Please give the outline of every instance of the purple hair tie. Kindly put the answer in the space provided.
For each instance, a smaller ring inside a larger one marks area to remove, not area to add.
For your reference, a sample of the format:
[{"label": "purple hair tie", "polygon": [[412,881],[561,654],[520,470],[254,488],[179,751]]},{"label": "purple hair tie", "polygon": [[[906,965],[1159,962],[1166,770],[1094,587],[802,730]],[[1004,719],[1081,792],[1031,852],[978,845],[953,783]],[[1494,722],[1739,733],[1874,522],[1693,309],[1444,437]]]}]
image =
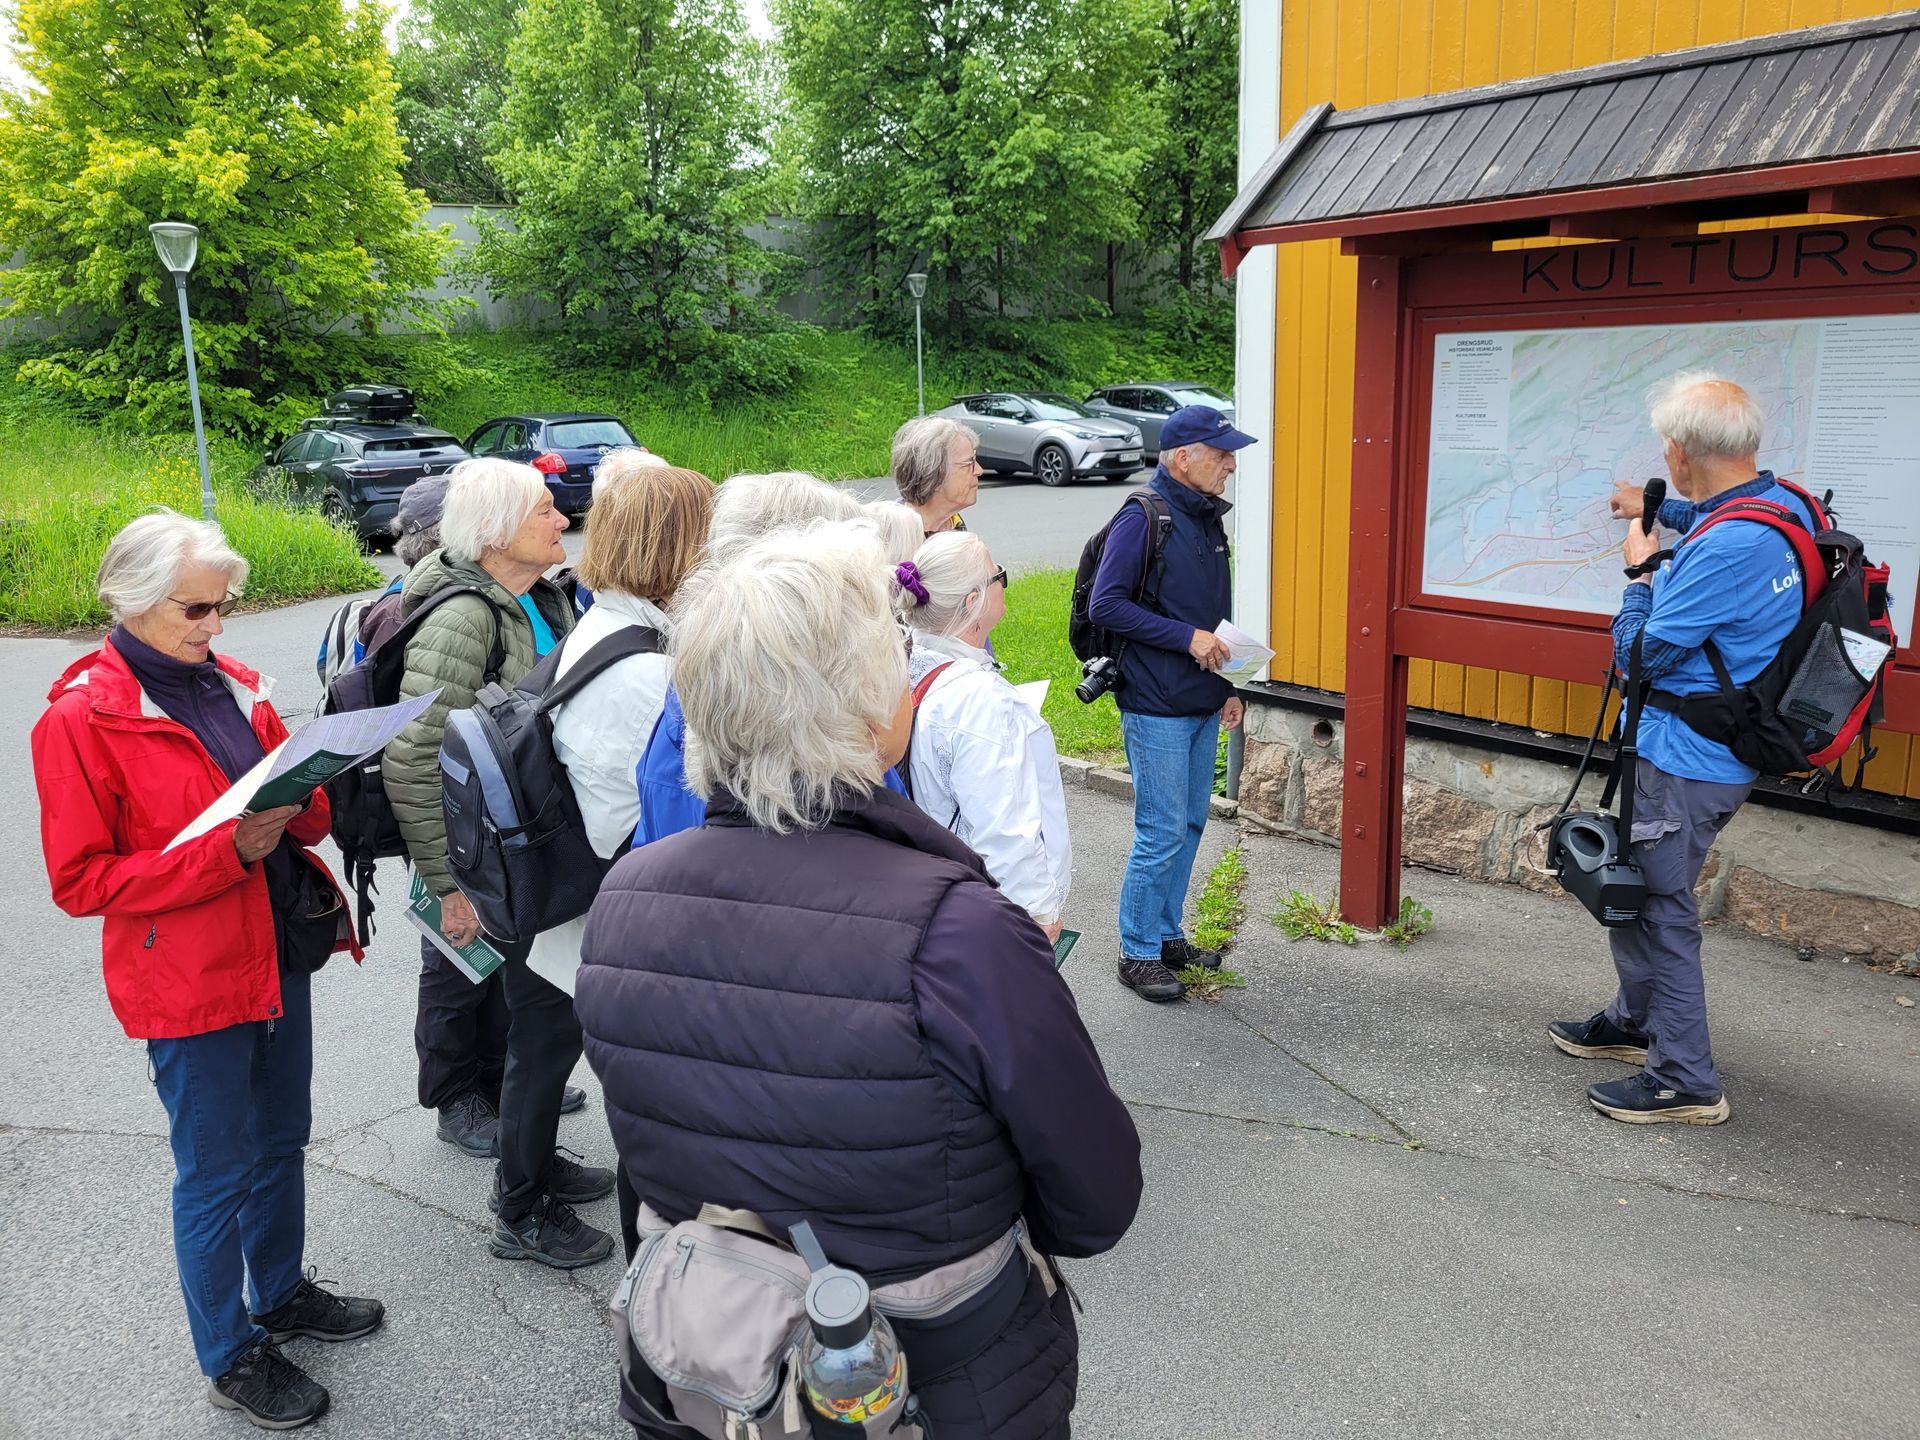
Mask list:
[{"label": "purple hair tie", "polygon": [[916,565],[911,560],[898,564],[895,568],[895,578],[900,587],[914,598],[916,605],[925,605],[929,603],[930,597]]}]

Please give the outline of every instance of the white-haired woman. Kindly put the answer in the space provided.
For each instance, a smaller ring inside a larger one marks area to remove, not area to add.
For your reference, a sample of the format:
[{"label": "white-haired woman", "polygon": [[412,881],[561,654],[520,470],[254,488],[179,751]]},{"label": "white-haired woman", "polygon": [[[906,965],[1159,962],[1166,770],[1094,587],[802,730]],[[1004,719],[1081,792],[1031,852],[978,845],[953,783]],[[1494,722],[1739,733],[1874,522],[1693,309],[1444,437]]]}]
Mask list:
[{"label": "white-haired woman", "polygon": [[[720,486],[714,501],[707,548],[707,563],[720,564],[772,531],[822,520],[852,521],[864,517],[863,507],[844,491],[800,471],[736,475]],[[701,824],[705,805],[688,787],[685,766],[685,719],[676,691],[669,689],[661,715],[634,774],[640,798],[640,817],[634,832],[635,847]]]},{"label": "white-haired woman", "polygon": [[952,529],[966,529],[960,513],[977,502],[982,467],[977,460],[977,437],[966,426],[946,416],[920,416],[909,420],[898,428],[892,443],[890,473],[902,502],[919,517],[924,537]]},{"label": "white-haired woman", "polygon": [[1071,883],[1071,849],[1058,759],[1050,728],[1035,709],[1020,698],[987,649],[991,632],[1007,612],[1006,577],[978,536],[956,532],[933,536],[894,571],[896,609],[913,633],[910,673],[916,705],[915,732],[909,766],[915,803],[979,853],[1004,893],[1028,911],[1052,940],[1057,940]]},{"label": "white-haired woman", "polygon": [[165,511],[135,519],[112,540],[100,565],[96,592],[116,623],[100,647],[71,665],[54,685],[31,742],[45,859],[56,904],[73,916],[103,916],[102,952],[108,1000],[128,1036],[145,1041],[177,1168],[172,1198],[176,1260],[193,1343],[213,1403],[280,1430],[306,1424],[327,1409],[328,1392],[280,1354],[277,1343],[296,1334],[343,1341],[376,1329],[384,1313],[379,1301],[341,1297],[314,1286],[304,1269],[304,1150],[309,1138],[312,1055],[310,976],[336,950],[354,948],[344,896],[310,847],[329,834],[325,796],[229,821],[176,846],[171,839],[288,735],[260,674],[212,648],[249,574],[216,526]]},{"label": "white-haired woman", "polygon": [[[643,1225],[692,1219],[706,1203],[755,1211],[777,1234],[806,1219],[831,1260],[882,1281],[911,1278],[985,1250],[1022,1221],[1033,1244],[1048,1255],[1089,1256],[1112,1248],[1133,1220],[1141,1189],[1137,1138],[1037,927],[992,884],[978,856],[881,781],[904,754],[911,719],[904,649],[890,612],[882,555],[868,525],[823,525],[771,535],[690,578],[679,608],[675,672],[689,721],[689,776],[708,804],[707,824],[634,852],[614,867],[590,912],[576,1002],[626,1175],[644,1204]],[[1067,1435],[1076,1381],[1077,1340],[1068,1296],[1049,1262],[1029,1263],[1016,1248],[962,1312],[896,1325],[929,1432],[943,1440],[1054,1440]],[[622,1411],[642,1440],[685,1435],[659,1380],[627,1346]]]},{"label": "white-haired woman", "polygon": [[868,502],[864,512],[877,531],[886,564],[892,566],[910,560],[925,538],[917,512],[893,499]]},{"label": "white-haired woman", "polygon": [[[545,572],[565,557],[559,536],[569,527],[538,471],[525,464],[480,457],[455,466],[443,501],[440,549],[413,567],[402,593],[402,624],[433,602],[407,640],[402,698],[440,691],[435,703],[388,746],[383,759],[383,780],[416,874],[440,900],[444,934],[458,946],[479,937],[478,919],[448,871],[439,752],[448,712],[470,707],[486,682],[514,686],[573,627],[573,609]],[[585,1101],[564,1084],[579,1056],[579,1032],[566,995],[527,967],[528,944],[496,945],[508,962],[476,986],[424,939],[416,1027],[420,1104],[439,1112],[439,1137],[478,1159],[499,1156],[492,1201],[497,1217],[489,1243],[494,1255],[570,1268],[607,1258],[612,1238],[581,1220],[572,1207],[611,1191],[613,1174],[554,1155],[558,1116]]]}]

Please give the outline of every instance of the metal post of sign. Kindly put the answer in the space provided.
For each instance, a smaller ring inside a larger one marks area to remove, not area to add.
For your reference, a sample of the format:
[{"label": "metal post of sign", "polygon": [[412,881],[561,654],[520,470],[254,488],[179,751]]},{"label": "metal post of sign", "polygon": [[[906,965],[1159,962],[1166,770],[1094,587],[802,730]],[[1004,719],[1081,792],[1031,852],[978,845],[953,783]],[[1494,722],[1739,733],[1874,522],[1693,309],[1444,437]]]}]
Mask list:
[{"label": "metal post of sign", "polygon": [[215,499],[212,485],[201,403],[197,383],[197,369],[186,288],[186,278],[196,259],[198,234],[197,227],[181,222],[158,222],[148,226],[159,256],[174,278],[183,336],[185,358],[202,491],[203,518],[215,520]]},{"label": "metal post of sign", "polygon": [[916,272],[906,275],[906,283],[915,301],[916,372],[918,414],[925,415],[922,327],[922,302],[928,277],[925,273]]}]

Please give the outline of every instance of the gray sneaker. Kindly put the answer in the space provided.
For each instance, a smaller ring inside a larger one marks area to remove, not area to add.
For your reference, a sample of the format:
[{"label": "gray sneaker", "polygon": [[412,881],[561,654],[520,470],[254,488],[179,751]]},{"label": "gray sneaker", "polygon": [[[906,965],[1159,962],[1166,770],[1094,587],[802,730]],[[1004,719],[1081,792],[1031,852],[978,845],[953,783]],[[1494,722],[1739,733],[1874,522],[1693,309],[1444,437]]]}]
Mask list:
[{"label": "gray sneaker", "polygon": [[478,1092],[470,1091],[438,1110],[437,1138],[458,1147],[464,1154],[477,1158],[491,1158],[498,1154],[498,1113],[494,1105]]},{"label": "gray sneaker", "polygon": [[208,1399],[217,1408],[240,1411],[255,1427],[278,1431],[293,1430],[313,1422],[326,1411],[331,1400],[327,1390],[281,1354],[279,1347],[264,1337],[245,1350],[224,1373],[209,1382]]},{"label": "gray sneaker", "polygon": [[530,1259],[554,1268],[568,1270],[604,1261],[613,1251],[613,1237],[582,1220],[572,1207],[548,1194],[540,1199],[526,1215],[512,1220],[502,1216],[495,1219],[490,1245],[491,1254],[501,1259]]}]

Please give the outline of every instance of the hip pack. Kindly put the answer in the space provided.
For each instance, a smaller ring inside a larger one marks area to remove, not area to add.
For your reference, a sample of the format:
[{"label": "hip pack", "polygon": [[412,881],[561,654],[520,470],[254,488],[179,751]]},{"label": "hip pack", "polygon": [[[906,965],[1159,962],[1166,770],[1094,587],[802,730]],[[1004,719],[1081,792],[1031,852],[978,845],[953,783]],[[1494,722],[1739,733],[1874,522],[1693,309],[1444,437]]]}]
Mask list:
[{"label": "hip pack", "polygon": [[[639,1248],[610,1305],[626,1327],[634,1352],[664,1387],[668,1412],[655,1416],[663,1423],[686,1427],[707,1440],[808,1440],[815,1434],[801,1390],[797,1353],[808,1324],[805,1300],[810,1274],[807,1263],[754,1212],[705,1206],[696,1219],[672,1225],[643,1202],[638,1213]],[[916,1333],[925,1325],[925,1343],[908,1343],[914,1354],[908,1378],[933,1379],[977,1356],[1004,1327],[1025,1288],[1028,1263],[1039,1271],[1050,1297],[1057,1287],[1051,1268],[1034,1249],[1018,1221],[1012,1229],[984,1249],[914,1278],[872,1288],[873,1308]],[[920,1425],[903,1423],[888,1429],[889,1440],[924,1440]],[[870,1433],[866,1424],[828,1426],[849,1435]],[[1004,1293],[1009,1303],[991,1303]]]}]

